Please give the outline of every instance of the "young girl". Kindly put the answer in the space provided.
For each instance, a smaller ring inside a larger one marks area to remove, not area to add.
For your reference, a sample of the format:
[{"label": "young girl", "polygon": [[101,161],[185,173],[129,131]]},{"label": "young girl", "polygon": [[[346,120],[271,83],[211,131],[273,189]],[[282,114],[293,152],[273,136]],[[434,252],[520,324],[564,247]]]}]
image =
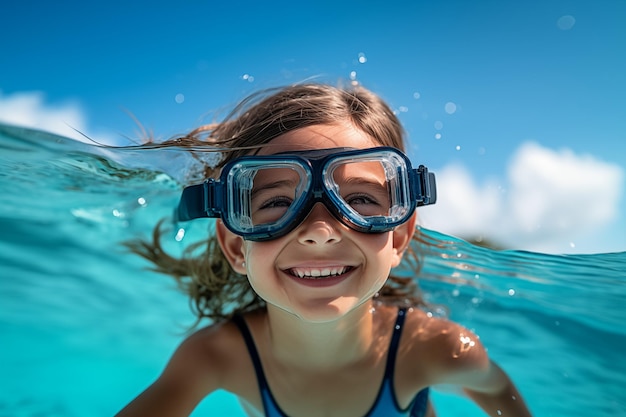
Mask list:
[{"label": "young girl", "polygon": [[435,202],[434,176],[424,167],[413,168],[404,154],[403,131],[397,117],[379,97],[361,87],[340,88],[310,83],[267,92],[244,101],[226,120],[169,141],[170,145],[190,147],[190,152],[201,152],[201,146],[228,149],[216,168],[206,167],[207,182],[185,188],[177,212],[178,221],[216,216],[215,235],[210,237],[202,254],[197,256],[199,245],[193,246],[182,260],[168,256],[160,245],[161,229],[155,229],[154,241],[131,244],[131,249],[152,261],[158,271],[171,274],[192,299],[198,318],[212,318],[213,324],[194,333],[181,344],[160,377],[117,416],[188,416],[203,398],[219,388],[236,394],[249,416],[435,416],[429,397],[429,387],[436,384],[457,384],[490,416],[530,416],[529,412],[513,383],[489,357],[478,338],[459,324],[427,315],[413,277],[395,277],[389,273],[409,254],[418,273],[419,258],[409,244],[419,238],[415,207]]}]

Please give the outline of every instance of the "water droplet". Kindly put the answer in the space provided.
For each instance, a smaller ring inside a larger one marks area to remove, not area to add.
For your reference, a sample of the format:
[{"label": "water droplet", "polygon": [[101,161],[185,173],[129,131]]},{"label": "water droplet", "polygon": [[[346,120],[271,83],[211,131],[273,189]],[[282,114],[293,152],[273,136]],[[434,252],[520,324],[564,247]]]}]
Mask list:
[{"label": "water droplet", "polygon": [[400,106],[399,109],[399,111],[404,113],[408,112],[409,108],[408,110],[408,107],[404,106]]},{"label": "water droplet", "polygon": [[177,93],[174,99],[177,104],[182,104],[184,102],[185,98],[185,97],[182,93],[178,93],[178,95]]},{"label": "water droplet", "polygon": [[509,289],[508,292],[509,296],[514,296],[516,292],[514,289]]},{"label": "water droplet", "polygon": [[496,411],[498,415],[502,415],[502,411],[498,409],[497,411]]},{"label": "water droplet", "polygon": [[350,74],[350,79],[352,80],[356,80],[357,74],[357,72],[355,71],[351,71]]},{"label": "water droplet", "polygon": [[572,29],[575,24],[576,20],[575,19],[572,15],[565,15],[560,17],[557,21],[557,27],[561,30],[566,31]]},{"label": "water droplet", "polygon": [[436,133],[435,135],[435,139],[437,139],[437,140],[441,139],[442,135],[440,133]]},{"label": "water droplet", "polygon": [[571,248],[575,248],[575,246],[576,246],[574,242],[570,242],[569,244]]},{"label": "water droplet", "polygon": [[461,146],[459,145],[458,145],[454,148],[458,151],[462,150],[461,149]]},{"label": "water droplet", "polygon": [[362,64],[368,61],[364,53],[359,53],[358,56],[358,62]]},{"label": "water droplet", "polygon": [[452,296],[457,297],[460,295],[460,291],[458,289],[454,289],[452,292]]},{"label": "water droplet", "polygon": [[185,229],[181,228],[179,228],[175,236],[175,240],[179,242],[184,238],[185,233]]},{"label": "water droplet", "polygon": [[413,98],[417,100],[418,98],[419,100],[421,96],[419,92],[414,92],[413,94]]},{"label": "water droplet", "polygon": [[137,200],[137,203],[142,206],[146,206],[147,204],[147,202],[145,198],[141,197],[140,196]]},{"label": "water droplet", "polygon": [[443,123],[440,121],[436,121],[434,124],[434,128],[437,130],[441,130],[443,127]]},{"label": "water droplet", "polygon": [[246,73],[242,77],[242,79],[247,81],[251,83],[252,82],[254,81],[254,76],[251,75]]},{"label": "water droplet", "polygon": [[457,105],[455,103],[451,102],[447,102],[444,107],[446,113],[450,114],[454,114],[455,113],[457,109]]}]

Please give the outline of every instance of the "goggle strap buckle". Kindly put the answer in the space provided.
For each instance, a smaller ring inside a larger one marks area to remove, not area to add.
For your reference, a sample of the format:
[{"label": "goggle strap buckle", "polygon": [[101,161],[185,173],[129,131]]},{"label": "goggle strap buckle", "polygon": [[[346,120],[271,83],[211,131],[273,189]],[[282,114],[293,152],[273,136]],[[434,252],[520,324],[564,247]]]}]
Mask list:
[{"label": "goggle strap buckle", "polygon": [[436,201],[436,185],[434,173],[430,173],[425,165],[420,165],[417,169],[413,170],[415,174],[417,181],[413,181],[413,187],[414,197],[416,198],[417,206],[421,206],[434,204]]},{"label": "goggle strap buckle", "polygon": [[203,196],[203,209],[204,217],[215,218],[221,217],[221,212],[219,208],[222,207],[222,197],[221,188],[222,184],[214,179],[207,179],[202,185],[204,186],[202,194]]}]

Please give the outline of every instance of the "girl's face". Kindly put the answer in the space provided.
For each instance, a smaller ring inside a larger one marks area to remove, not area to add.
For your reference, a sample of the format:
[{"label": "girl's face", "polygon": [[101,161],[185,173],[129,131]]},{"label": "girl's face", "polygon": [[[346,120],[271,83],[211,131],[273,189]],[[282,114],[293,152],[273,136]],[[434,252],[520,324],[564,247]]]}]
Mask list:
[{"label": "girl's face", "polygon": [[[247,241],[227,230],[220,220],[217,225],[219,242],[227,258],[236,272],[247,275],[251,285],[257,294],[267,302],[269,308],[279,308],[310,322],[327,322],[343,316],[372,298],[382,287],[389,275],[391,268],[399,265],[404,250],[409,244],[415,228],[415,217],[390,232],[369,234],[355,231],[342,224],[319,202],[303,222],[291,232],[279,238],[262,242]],[[262,155],[301,150],[347,147],[360,149],[381,146],[377,141],[348,123],[328,125],[316,125],[292,131],[278,137],[258,153]]]}]

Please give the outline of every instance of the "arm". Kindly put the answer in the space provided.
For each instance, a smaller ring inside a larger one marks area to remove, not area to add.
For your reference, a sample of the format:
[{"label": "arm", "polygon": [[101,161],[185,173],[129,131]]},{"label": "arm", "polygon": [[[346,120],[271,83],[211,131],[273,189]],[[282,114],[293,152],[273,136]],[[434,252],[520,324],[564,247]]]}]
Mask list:
[{"label": "arm", "polygon": [[452,346],[452,355],[447,356],[444,362],[445,369],[442,373],[442,382],[460,386],[466,394],[490,416],[495,417],[532,417],[530,412],[517,389],[506,373],[488,357],[486,350],[475,335],[460,326],[449,333],[448,341]]},{"label": "arm", "polygon": [[211,343],[207,343],[198,333],[185,340],[174,354],[163,372],[157,380],[118,413],[115,417],[135,417],[142,416],[177,417],[188,416],[203,398],[219,388],[221,370],[218,361],[211,358],[219,358],[219,354],[211,349]]},{"label": "arm", "polygon": [[466,375],[459,381],[465,393],[485,411],[491,416],[496,417],[508,416],[521,417],[531,417],[531,414],[516,387],[504,371],[491,360],[486,368],[477,370]]}]

